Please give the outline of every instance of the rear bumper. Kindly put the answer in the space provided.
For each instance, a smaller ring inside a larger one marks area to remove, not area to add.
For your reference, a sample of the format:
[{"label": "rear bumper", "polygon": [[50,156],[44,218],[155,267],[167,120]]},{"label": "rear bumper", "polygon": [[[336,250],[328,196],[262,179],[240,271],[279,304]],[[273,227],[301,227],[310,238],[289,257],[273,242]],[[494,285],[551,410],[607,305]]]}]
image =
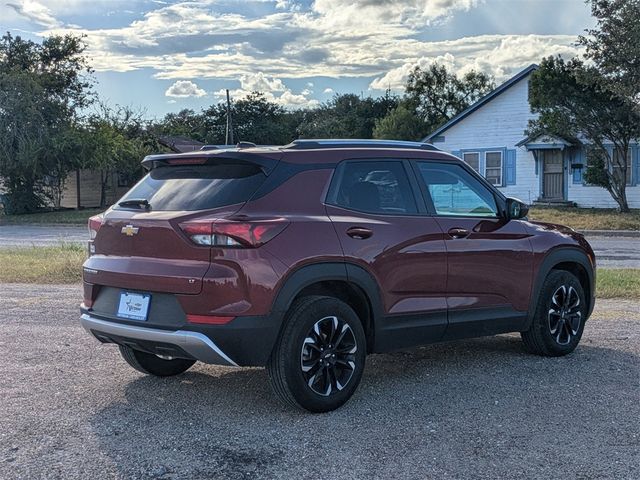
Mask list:
[{"label": "rear bumper", "polygon": [[184,321],[177,313],[172,311],[170,303],[156,302],[155,308],[163,311],[145,323],[124,319],[81,306],[81,324],[90,333],[101,342],[124,345],[153,354],[198,360],[206,363],[223,365],[264,367],[267,363],[279,334],[282,314],[273,313],[265,316],[247,316],[237,317],[226,325],[216,325],[194,324]]},{"label": "rear bumper", "polygon": [[113,343],[140,347],[144,350],[150,350],[155,353],[162,352],[169,355],[172,346],[176,347],[175,352],[185,352],[189,357],[206,363],[233,366],[239,365],[230,358],[207,336],[199,332],[181,330],[173,331],[162,330],[153,328],[133,326],[99,319],[92,316],[88,313],[82,313],[81,318],[81,323],[84,328],[100,341],[104,343]]}]

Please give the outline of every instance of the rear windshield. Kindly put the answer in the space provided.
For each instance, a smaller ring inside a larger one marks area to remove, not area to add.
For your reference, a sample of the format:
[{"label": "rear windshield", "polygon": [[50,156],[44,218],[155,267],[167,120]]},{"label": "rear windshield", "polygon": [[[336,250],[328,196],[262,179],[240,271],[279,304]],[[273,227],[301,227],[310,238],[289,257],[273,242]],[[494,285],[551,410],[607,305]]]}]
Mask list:
[{"label": "rear windshield", "polygon": [[248,164],[224,165],[173,166],[155,168],[127,193],[119,202],[135,199],[143,199],[148,201],[152,211],[159,211],[204,210],[239,203],[246,202],[264,181],[266,177],[258,166]]}]

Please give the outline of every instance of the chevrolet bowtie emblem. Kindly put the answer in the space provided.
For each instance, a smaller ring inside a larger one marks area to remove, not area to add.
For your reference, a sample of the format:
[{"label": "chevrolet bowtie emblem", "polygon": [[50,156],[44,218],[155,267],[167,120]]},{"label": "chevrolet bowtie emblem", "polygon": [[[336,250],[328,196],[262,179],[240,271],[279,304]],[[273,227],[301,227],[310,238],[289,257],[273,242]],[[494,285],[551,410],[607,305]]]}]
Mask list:
[{"label": "chevrolet bowtie emblem", "polygon": [[138,227],[134,227],[131,225],[127,225],[121,229],[121,233],[131,237],[132,236],[136,235],[138,233],[139,229]]}]

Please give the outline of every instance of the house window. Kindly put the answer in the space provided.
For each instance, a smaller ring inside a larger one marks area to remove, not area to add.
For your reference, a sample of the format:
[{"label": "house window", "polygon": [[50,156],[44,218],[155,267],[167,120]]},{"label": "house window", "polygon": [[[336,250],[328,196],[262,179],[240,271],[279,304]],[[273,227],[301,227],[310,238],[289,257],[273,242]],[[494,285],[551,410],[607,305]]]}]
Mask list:
[{"label": "house window", "polygon": [[618,149],[614,149],[613,154],[613,172],[615,177],[618,177],[622,174],[617,172],[622,168],[617,164],[622,164],[626,163],[626,185],[632,185],[632,168],[631,153],[631,149],[627,149],[627,154],[625,159],[620,159],[620,155]]},{"label": "house window", "polygon": [[485,177],[487,181],[496,186],[502,186],[502,170],[503,172],[502,164],[503,160],[502,156],[502,152],[498,151],[493,152],[486,152],[485,161]]},{"label": "house window", "polygon": [[463,154],[463,159],[465,163],[466,163],[477,172],[479,173],[480,171],[480,156],[478,152],[468,152]]},{"label": "house window", "polygon": [[135,183],[131,177],[131,175],[122,172],[118,172],[117,175],[117,187],[120,188],[127,188],[131,187]]}]

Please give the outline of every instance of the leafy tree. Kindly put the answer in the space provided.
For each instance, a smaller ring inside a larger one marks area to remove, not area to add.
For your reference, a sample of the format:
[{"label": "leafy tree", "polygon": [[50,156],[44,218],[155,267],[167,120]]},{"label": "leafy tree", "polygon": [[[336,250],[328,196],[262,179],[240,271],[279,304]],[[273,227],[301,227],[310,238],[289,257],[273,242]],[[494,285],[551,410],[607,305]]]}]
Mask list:
[{"label": "leafy tree", "polygon": [[336,95],[328,102],[316,109],[305,112],[303,121],[298,128],[299,135],[306,138],[338,138],[365,139],[372,138],[376,122],[397,106],[399,100],[388,92],[385,96],[378,98],[367,97],[362,98],[354,94],[348,94]]},{"label": "leafy tree", "polygon": [[0,137],[0,173],[9,197],[9,211],[15,213],[32,211],[51,202],[58,205],[66,176],[75,166],[78,160],[72,155],[77,149],[71,140],[73,136],[70,132],[76,122],[78,110],[85,107],[92,101],[90,77],[91,70],[88,65],[84,54],[85,48],[82,38],[69,35],[48,37],[40,44],[7,34],[0,41],[0,129],[3,133]]},{"label": "leafy tree", "polygon": [[444,65],[435,63],[424,69],[417,67],[411,72],[407,81],[405,101],[407,105],[414,108],[417,114],[422,120],[425,135],[434,130],[471,105],[495,88],[492,77],[481,72],[471,71],[459,77],[455,73],[449,72]]},{"label": "leafy tree", "polygon": [[380,139],[395,139],[402,140],[417,141],[424,137],[426,129],[422,120],[415,112],[415,109],[410,108],[406,103],[401,102],[396,108],[392,110],[383,118],[376,120],[373,137]]},{"label": "leafy tree", "polygon": [[[607,83],[597,67],[587,65],[579,59],[573,59],[567,62],[560,58],[549,57],[542,61],[538,70],[532,74],[529,89],[529,99],[533,113],[538,113],[538,118],[530,122],[527,133],[531,135],[542,133],[585,140],[588,146],[588,162],[585,178],[586,182],[606,188],[619,206],[620,211],[629,211],[626,194],[626,182],[628,165],[627,158],[630,143],[633,139],[640,138],[640,115],[633,105],[606,87]],[[609,151],[606,146],[613,143],[613,150]]]},{"label": "leafy tree", "polygon": [[163,150],[143,118],[143,112],[135,111],[128,107],[120,107],[110,108],[102,103],[97,112],[89,116],[82,134],[85,150],[83,155],[86,160],[82,167],[100,171],[100,183],[101,187],[100,206],[105,208],[107,201],[107,191],[110,179],[116,173],[132,181],[138,179],[142,174],[141,161],[144,156]]},{"label": "leafy tree", "polygon": [[594,62],[601,74],[599,81],[603,83],[606,89],[615,92],[618,97],[626,100],[640,110],[640,0],[591,0],[592,13],[597,22],[597,28],[586,30],[587,36],[579,36],[579,44],[586,46],[586,57]]},{"label": "leafy tree", "polygon": [[154,134],[158,136],[180,136],[190,138],[202,142],[206,142],[208,133],[205,115],[202,113],[197,113],[193,110],[189,109],[184,109],[176,113],[169,113],[161,120],[153,123],[150,127]]},{"label": "leafy tree", "polygon": [[[281,106],[266,99],[265,94],[258,92],[253,92],[246,97],[233,102],[231,108],[234,132],[234,142],[246,141],[264,145],[283,144],[288,143],[296,137],[295,132],[285,120],[288,116],[287,111]],[[221,102],[207,109],[204,113],[208,143],[223,144],[225,140],[227,107],[225,102]]]}]

